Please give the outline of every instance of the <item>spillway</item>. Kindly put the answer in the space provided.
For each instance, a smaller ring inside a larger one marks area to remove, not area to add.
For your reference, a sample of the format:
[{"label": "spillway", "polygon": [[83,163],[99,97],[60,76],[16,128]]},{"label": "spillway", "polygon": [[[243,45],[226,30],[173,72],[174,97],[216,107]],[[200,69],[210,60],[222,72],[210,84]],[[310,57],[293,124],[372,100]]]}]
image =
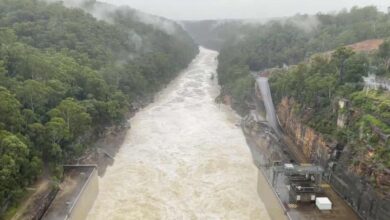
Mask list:
[{"label": "spillway", "polygon": [[281,134],[278,123],[274,105],[273,102],[271,92],[268,81],[268,78],[264,77],[257,77],[257,79],[256,80],[262,95],[266,111],[266,116],[267,120],[274,129],[276,133],[280,135]]},{"label": "spillway", "polygon": [[201,48],[200,52],[187,69],[180,74],[169,86],[156,97],[155,102],[144,109],[131,119],[132,128],[128,132],[124,143],[116,157],[113,166],[109,167],[105,175],[99,179],[99,193],[94,205],[88,216],[88,220],[131,219],[229,219],[236,220],[255,219],[268,220],[269,216],[257,192],[258,171],[252,161],[251,154],[241,130],[237,125],[240,119],[231,109],[223,105],[216,104],[214,100],[219,91],[219,86],[211,76],[216,74],[218,52]]}]

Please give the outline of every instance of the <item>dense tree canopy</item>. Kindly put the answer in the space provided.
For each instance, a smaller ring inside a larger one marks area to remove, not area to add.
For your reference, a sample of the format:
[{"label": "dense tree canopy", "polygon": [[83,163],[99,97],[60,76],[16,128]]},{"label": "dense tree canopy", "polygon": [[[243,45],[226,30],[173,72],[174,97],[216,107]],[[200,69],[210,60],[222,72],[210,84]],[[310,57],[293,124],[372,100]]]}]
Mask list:
[{"label": "dense tree canopy", "polygon": [[[245,100],[232,94],[242,82],[253,71],[258,72],[269,68],[280,67],[287,65],[293,65],[311,57],[316,53],[329,51],[342,46],[369,39],[380,38],[385,38],[390,36],[390,15],[379,11],[374,7],[369,7],[359,8],[355,7],[348,11],[343,11],[337,14],[317,14],[316,16],[298,15],[289,19],[272,21],[262,24],[244,22],[240,24],[246,28],[234,28],[237,26],[236,22],[220,24],[226,28],[216,28],[215,31],[230,29],[231,32],[240,33],[232,37],[229,35],[225,38],[219,35],[225,43],[220,52],[218,73],[219,81],[223,88],[223,92],[234,96],[235,104],[238,107],[245,105]],[[351,51],[341,49],[345,51],[338,51],[338,66],[339,81],[346,80],[355,80],[360,79],[360,75],[350,75],[359,69],[361,74],[368,74],[365,70],[369,66],[363,66],[365,62],[365,58],[361,56],[355,56],[347,61],[345,60],[351,55]],[[387,66],[378,65],[378,72],[385,74],[390,62],[387,62]],[[387,44],[383,44],[381,51],[386,51]],[[382,52],[382,56],[387,57],[386,52]],[[244,89],[248,90],[252,88],[240,87]],[[249,93],[243,91],[239,94]],[[345,79],[351,77],[356,79]],[[357,69],[352,70],[352,66]]]},{"label": "dense tree canopy", "polygon": [[[124,123],[125,115],[132,110],[133,104],[141,102],[162,88],[172,79],[192,60],[198,49],[187,34],[175,23],[168,21],[173,29],[172,33],[165,31],[144,23],[136,17],[137,12],[129,8],[125,8],[107,13],[107,19],[98,19],[87,13],[88,9],[65,8],[61,3],[48,4],[43,1],[29,0],[0,0],[0,210],[15,201],[26,186],[40,174],[43,163],[50,164],[52,170],[56,170],[62,163],[79,156],[98,135],[108,126],[118,126]],[[89,8],[100,2],[88,1]]]},{"label": "dense tree canopy", "polygon": [[[0,202],[4,202],[6,200],[11,198],[11,196],[19,196],[23,191],[23,187],[25,187],[37,173],[37,168],[36,159],[32,160],[29,150],[28,146],[24,143],[16,136],[8,132],[0,131],[0,198],[1,198]],[[28,172],[32,170],[34,172]]]},{"label": "dense tree canopy", "polygon": [[[363,78],[383,64],[383,50],[372,54],[356,54],[345,48],[338,48],[330,58],[326,56],[318,56],[291,68],[274,71],[270,79],[274,100],[279,104],[282,98],[290,99],[297,117],[304,123],[327,137],[337,141],[343,145],[349,145],[353,152],[354,156],[351,160],[351,166],[363,166],[372,169],[369,178],[380,175],[384,168],[390,169],[390,143],[388,139],[390,135],[390,92],[385,90],[373,91],[363,90]],[[342,128],[337,126],[337,119],[340,114],[348,116],[347,126]],[[339,100],[349,100],[348,109],[339,109],[337,104]]]},{"label": "dense tree canopy", "polygon": [[[355,7],[348,11],[343,11],[337,14],[318,14],[314,16],[299,15],[292,18],[278,21],[271,21],[264,24],[241,24],[247,27],[235,29],[236,24],[228,23],[220,24],[226,28],[215,28],[216,32],[232,27],[231,32],[241,30],[236,36],[228,34],[226,38],[221,38],[225,43],[220,52],[218,72],[219,81],[222,86],[222,95],[230,95],[233,99],[233,107],[242,112],[248,110],[247,103],[251,98],[254,80],[250,72],[258,73],[263,70],[271,74],[270,84],[274,101],[277,105],[284,98],[288,98],[293,105],[293,111],[302,123],[313,128],[325,137],[336,141],[342,145],[348,145],[354,155],[350,162],[350,168],[355,169],[365,167],[371,170],[367,179],[374,179],[382,174],[384,169],[390,169],[390,147],[389,92],[383,90],[367,92],[362,90],[364,86],[363,77],[372,74],[382,77],[390,77],[390,40],[386,40],[377,51],[358,53],[344,46],[350,44],[369,39],[388,39],[390,35],[390,15],[379,11],[374,7],[359,8]],[[345,114],[349,119],[345,128],[337,128],[337,122],[338,114]],[[349,110],[338,110],[338,100],[349,100]]]}]

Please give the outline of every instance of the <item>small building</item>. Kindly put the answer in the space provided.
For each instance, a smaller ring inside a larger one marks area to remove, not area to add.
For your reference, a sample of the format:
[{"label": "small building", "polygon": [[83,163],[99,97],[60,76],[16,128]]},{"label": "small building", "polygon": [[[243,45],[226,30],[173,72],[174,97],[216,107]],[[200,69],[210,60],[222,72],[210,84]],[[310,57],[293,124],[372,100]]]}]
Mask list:
[{"label": "small building", "polygon": [[[301,202],[315,202],[317,197],[323,193],[321,186],[322,179],[322,175],[324,171],[322,167],[318,166],[310,165],[301,166],[292,164],[286,164],[283,166],[273,168],[275,174],[282,173],[287,177],[287,186],[289,193],[290,202],[294,203]],[[276,176],[273,177],[276,178]]]}]

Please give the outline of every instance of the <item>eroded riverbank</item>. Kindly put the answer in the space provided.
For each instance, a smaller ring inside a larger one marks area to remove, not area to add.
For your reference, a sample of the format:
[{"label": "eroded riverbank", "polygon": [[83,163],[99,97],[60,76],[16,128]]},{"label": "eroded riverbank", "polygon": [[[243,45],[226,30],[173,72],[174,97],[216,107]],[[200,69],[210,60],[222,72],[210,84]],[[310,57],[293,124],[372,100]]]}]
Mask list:
[{"label": "eroded riverbank", "polygon": [[200,54],[187,69],[156,98],[156,102],[150,105],[131,119],[132,129],[127,135],[112,167],[108,168],[106,174],[99,181],[100,191],[94,206],[89,215],[89,219],[262,219],[267,220],[269,216],[262,201],[257,194],[257,185],[258,171],[253,163],[250,151],[240,128],[235,125],[239,123],[239,118],[226,106],[216,104],[214,100],[219,90],[217,83],[210,78],[216,72],[217,62],[216,58],[218,53],[202,48]]}]

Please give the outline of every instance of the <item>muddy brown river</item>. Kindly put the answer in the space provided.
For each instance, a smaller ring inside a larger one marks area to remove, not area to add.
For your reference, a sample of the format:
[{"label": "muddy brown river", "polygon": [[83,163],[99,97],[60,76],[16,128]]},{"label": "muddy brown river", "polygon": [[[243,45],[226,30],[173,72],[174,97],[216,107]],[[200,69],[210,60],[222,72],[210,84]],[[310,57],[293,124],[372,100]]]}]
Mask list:
[{"label": "muddy brown river", "polygon": [[131,119],[132,128],[128,133],[125,141],[115,159],[115,163],[107,169],[105,176],[99,179],[99,195],[89,215],[88,220],[131,219],[162,219],[166,220],[209,219],[229,219],[236,220],[255,219],[268,220],[269,216],[257,192],[258,176],[258,170],[253,163],[251,154],[241,130],[237,125],[240,121],[239,117],[226,106],[216,104],[214,100],[219,90],[216,80],[211,79],[212,74],[216,76],[217,60],[217,52],[201,48],[200,53],[188,68],[160,94],[156,97],[155,102],[144,109]]}]

